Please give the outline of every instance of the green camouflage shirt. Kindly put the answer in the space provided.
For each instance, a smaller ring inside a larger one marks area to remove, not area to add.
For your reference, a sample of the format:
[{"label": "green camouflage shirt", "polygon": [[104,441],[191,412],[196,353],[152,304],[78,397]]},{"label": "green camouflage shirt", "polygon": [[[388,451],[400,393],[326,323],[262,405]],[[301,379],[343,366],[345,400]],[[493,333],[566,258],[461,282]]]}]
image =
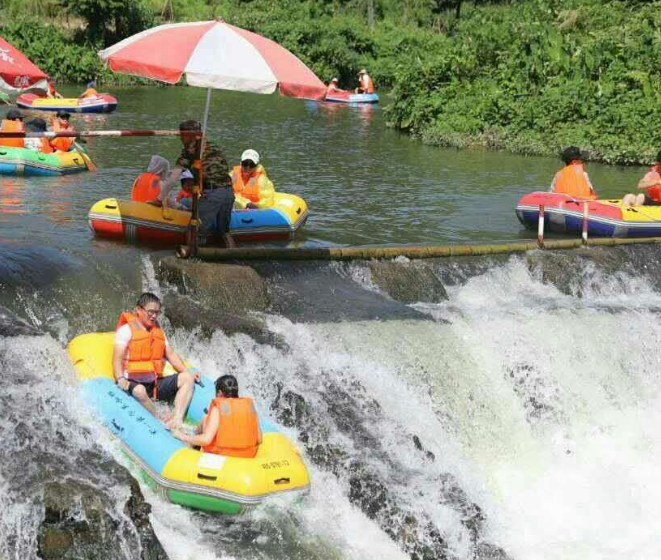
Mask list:
[{"label": "green camouflage shirt", "polygon": [[[205,190],[215,188],[232,187],[232,183],[229,174],[229,169],[224,150],[213,143],[205,140],[205,147],[202,160],[203,172],[203,187]],[[190,170],[194,175],[196,182],[199,180],[198,173],[198,169],[193,167],[193,163],[197,158],[199,150],[195,148],[194,153],[189,152],[185,146],[175,164]]]}]

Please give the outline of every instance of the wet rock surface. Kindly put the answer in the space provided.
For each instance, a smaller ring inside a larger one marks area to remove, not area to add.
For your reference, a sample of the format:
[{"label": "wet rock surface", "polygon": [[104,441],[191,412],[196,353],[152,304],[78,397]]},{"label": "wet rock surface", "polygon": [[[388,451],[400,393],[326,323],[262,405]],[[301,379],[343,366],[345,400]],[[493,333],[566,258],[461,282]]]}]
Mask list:
[{"label": "wet rock surface", "polygon": [[[271,406],[273,412],[283,425],[296,428],[311,460],[320,467],[333,473],[348,484],[350,501],[378,524],[413,560],[451,560],[456,558],[449,549],[442,527],[438,527],[424,512],[411,509],[399,493],[401,489],[410,487],[420,475],[414,465],[407,465],[388,452],[366,423],[368,417],[371,423],[382,414],[380,405],[368,396],[363,387],[354,382],[349,391],[329,378],[325,393],[331,397],[325,400],[325,411],[314,410],[301,395],[280,388]],[[435,481],[422,481],[426,498],[447,506],[457,512],[473,546],[474,558],[486,560],[509,560],[507,554],[500,548],[482,539],[485,518],[481,508],[470,499],[451,474],[439,470]],[[421,462],[434,464],[436,460],[434,454],[425,449],[419,437],[402,429],[408,443],[417,451]],[[350,448],[342,445],[339,438],[329,438],[329,423],[350,442]],[[391,475],[384,476],[384,470]]]},{"label": "wet rock surface", "polygon": [[4,307],[0,306],[0,337],[27,336],[38,336],[43,334],[42,332],[25,321]]},{"label": "wet rock surface", "polygon": [[431,268],[419,262],[377,261],[373,261],[368,264],[370,270],[372,282],[382,291],[395,300],[407,304],[419,302],[432,303],[438,303],[448,299],[448,295],[442,283],[436,276]]},{"label": "wet rock surface", "polygon": [[254,269],[248,266],[229,264],[208,263],[194,260],[182,260],[169,256],[158,261],[155,267],[158,280],[174,285],[182,295],[187,295],[200,302],[204,307],[236,314],[248,311],[264,311],[271,305],[266,283]]},{"label": "wet rock surface", "polygon": [[263,320],[246,314],[240,315],[229,313],[216,309],[208,309],[188,297],[179,295],[175,293],[169,293],[164,296],[163,301],[165,315],[174,328],[184,328],[190,330],[199,328],[204,337],[210,338],[215,331],[219,329],[229,336],[239,333],[245,334],[253,338],[258,343],[271,345],[281,348],[286,346],[281,337],[268,330]]},{"label": "wet rock surface", "polygon": [[[37,539],[39,556],[44,560],[64,559],[69,560],[84,558],[88,560],[102,560],[112,558],[124,558],[123,539],[118,536],[119,531],[133,530],[140,549],[135,551],[134,557],[143,560],[166,560],[167,556],[155,535],[149,520],[150,506],[146,503],[137,483],[127,472],[122,473],[115,469],[115,474],[123,478],[123,482],[130,486],[130,495],[124,506],[125,520],[114,518],[107,509],[107,497],[97,489],[83,482],[75,481],[48,483],[44,489],[44,518],[39,528]],[[127,520],[134,526],[126,528]]]}]

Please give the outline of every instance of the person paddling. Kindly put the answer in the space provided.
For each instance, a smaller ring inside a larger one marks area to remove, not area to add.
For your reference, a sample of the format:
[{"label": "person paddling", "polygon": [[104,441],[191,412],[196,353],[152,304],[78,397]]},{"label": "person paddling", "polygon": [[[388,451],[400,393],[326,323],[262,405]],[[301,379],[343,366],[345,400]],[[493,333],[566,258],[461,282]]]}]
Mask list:
[{"label": "person paddling", "polygon": [[218,378],[215,383],[216,397],[211,401],[206,415],[201,424],[197,426],[196,433],[191,435],[179,430],[173,430],[173,435],[179,440],[192,446],[200,446],[204,452],[233,457],[252,458],[257,454],[258,448],[262,441],[262,436],[257,415],[251,398],[238,396],[238,381],[233,375],[225,375]]},{"label": "person paddling", "polygon": [[578,147],[570,146],[561,153],[561,158],[565,164],[565,167],[556,173],[550,188],[550,192],[567,195],[573,198],[592,200],[597,198],[596,193],[584,168],[584,157]]},{"label": "person paddling", "polygon": [[[192,397],[195,383],[199,381],[200,375],[189,371],[180,357],[171,347],[158,322],[158,317],[161,312],[161,301],[156,295],[146,292],[141,295],[132,312],[125,312],[120,315],[116,329],[112,360],[113,372],[117,385],[124,391],[138,400],[152,415],[156,416],[156,410],[152,399],[174,403],[174,413],[166,425],[172,429],[182,424]],[[173,375],[163,376],[165,360],[169,362],[177,373]]]}]

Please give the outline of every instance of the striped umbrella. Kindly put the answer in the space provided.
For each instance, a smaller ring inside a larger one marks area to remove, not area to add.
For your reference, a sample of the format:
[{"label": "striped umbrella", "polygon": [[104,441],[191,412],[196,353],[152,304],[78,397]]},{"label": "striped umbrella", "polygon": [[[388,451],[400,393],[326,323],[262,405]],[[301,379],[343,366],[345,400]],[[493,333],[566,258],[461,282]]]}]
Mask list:
[{"label": "striped umbrella", "polygon": [[30,88],[40,88],[46,90],[47,86],[47,75],[43,72],[35,65],[23,54],[10,44],[0,37],[0,91],[7,93],[19,93]]}]

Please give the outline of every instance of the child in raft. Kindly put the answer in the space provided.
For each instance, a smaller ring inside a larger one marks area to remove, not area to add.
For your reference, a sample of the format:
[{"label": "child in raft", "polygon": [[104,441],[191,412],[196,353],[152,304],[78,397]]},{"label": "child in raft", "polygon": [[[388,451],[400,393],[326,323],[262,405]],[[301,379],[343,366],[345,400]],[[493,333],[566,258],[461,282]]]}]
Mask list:
[{"label": "child in raft", "polygon": [[184,169],[179,177],[181,186],[181,190],[177,193],[176,189],[172,189],[165,195],[164,202],[164,206],[174,209],[186,211],[190,211],[192,206],[192,195],[195,182],[193,174],[189,170]]},{"label": "child in raft", "polygon": [[173,430],[172,434],[181,441],[194,447],[199,446],[204,452],[233,457],[254,458],[262,441],[262,436],[256,412],[251,398],[238,396],[238,381],[233,375],[225,375],[218,378],[215,383],[216,397],[211,401],[206,415],[201,424],[197,426],[195,434],[189,434],[177,429]]}]

